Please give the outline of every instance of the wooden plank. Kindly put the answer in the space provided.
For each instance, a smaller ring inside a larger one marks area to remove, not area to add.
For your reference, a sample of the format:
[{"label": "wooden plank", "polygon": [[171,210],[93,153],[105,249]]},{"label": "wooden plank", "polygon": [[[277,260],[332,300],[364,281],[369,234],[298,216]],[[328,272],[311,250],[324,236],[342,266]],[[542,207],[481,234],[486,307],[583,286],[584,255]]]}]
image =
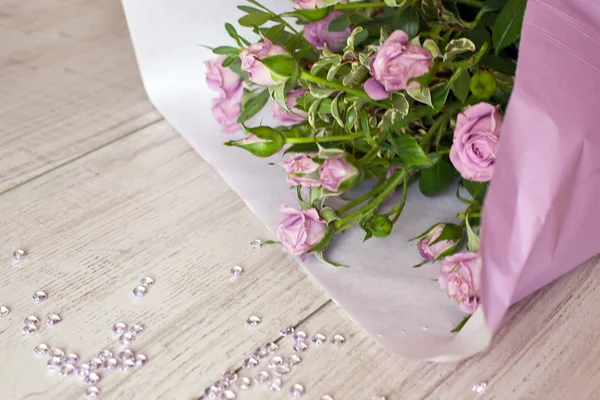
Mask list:
[{"label": "wooden plank", "polygon": [[119,0],[105,2],[73,0],[63,1],[43,0],[32,2],[9,0],[0,4],[0,143],[0,192],[10,188],[45,171],[159,119],[160,115],[151,107],[142,87]]},{"label": "wooden plank", "polygon": [[[0,216],[1,253],[6,255],[1,263],[0,302],[13,310],[8,316],[0,319],[0,388],[13,399],[32,399],[42,393],[49,399],[80,399],[84,388],[80,378],[63,379],[46,371],[45,360],[34,355],[32,348],[41,342],[75,351],[86,359],[106,346],[117,349],[110,327],[117,321],[146,324],[147,329],[133,345],[133,349],[146,352],[150,359],[149,365],[129,373],[112,372],[100,385],[106,399],[184,399],[194,397],[258,344],[264,343],[284,324],[295,324],[327,301],[296,263],[275,246],[254,250],[248,245],[252,239],[269,237],[268,232],[218,176],[165,122],[161,122],[0,196],[4,207]],[[56,311],[64,318],[58,326],[44,327],[35,335],[23,336],[20,331],[25,317],[32,313],[42,318]],[[152,275],[157,281],[144,299],[135,299],[131,291],[144,275]],[[26,260],[13,264],[8,256],[18,246],[31,251]],[[239,281],[230,282],[228,269],[238,263],[247,271]],[[34,304],[31,297],[35,290],[47,290],[50,299],[41,304]],[[252,315],[262,316],[263,322],[257,327],[246,327],[246,319]]]}]

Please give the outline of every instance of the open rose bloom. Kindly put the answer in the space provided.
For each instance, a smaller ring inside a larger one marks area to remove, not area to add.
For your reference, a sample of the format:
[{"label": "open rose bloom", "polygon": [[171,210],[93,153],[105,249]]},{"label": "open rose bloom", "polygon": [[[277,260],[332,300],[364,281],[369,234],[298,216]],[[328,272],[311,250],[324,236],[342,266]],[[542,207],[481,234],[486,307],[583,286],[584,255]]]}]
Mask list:
[{"label": "open rose bloom", "polygon": [[[448,260],[440,282],[440,262],[416,269],[410,268],[423,260],[410,238],[440,222],[457,223],[456,212],[465,208],[453,192],[436,197],[425,197],[417,190],[409,191],[404,212],[388,238],[363,243],[364,231],[350,229],[338,236],[328,250],[329,258],[349,268],[328,268],[313,257],[298,262],[359,325],[386,347],[400,356],[424,360],[451,361],[463,359],[484,350],[500,327],[507,309],[514,303],[560,277],[600,252],[598,199],[600,195],[600,95],[600,43],[598,36],[600,9],[592,3],[579,0],[528,1],[520,42],[515,87],[498,131],[495,110],[485,106],[465,115],[459,140],[464,140],[453,160],[464,165],[463,173],[480,181],[491,179],[482,218],[480,266],[472,255]],[[221,124],[215,121],[211,111],[214,94],[203,80],[199,61],[215,57],[198,43],[234,43],[223,30],[223,24],[240,16],[238,0],[208,1],[175,1],[166,6],[163,0],[123,0],[144,83],[153,104],[264,222],[274,234],[284,218],[279,235],[293,255],[310,249],[326,233],[321,216],[298,207],[296,190],[290,190],[288,175],[321,181],[319,161],[302,158],[290,161],[286,169],[268,164],[239,149],[224,148]],[[372,97],[387,99],[409,84],[410,77],[422,74],[431,61],[428,53],[397,34],[370,71]],[[245,67],[261,86],[272,84],[259,61],[263,53],[279,53],[283,49],[263,46],[252,49],[258,56],[247,58]],[[277,12],[289,11],[295,6],[306,9],[321,7],[317,0],[263,0],[265,6]],[[343,171],[336,169],[325,175],[327,184],[335,185]],[[458,334],[449,332],[472,310],[474,314]],[[280,204],[289,204],[283,216],[279,211]],[[277,164],[284,158],[280,156],[269,160]],[[405,71],[398,76],[391,74],[395,69]],[[235,114],[238,110],[228,109],[223,112]]]}]

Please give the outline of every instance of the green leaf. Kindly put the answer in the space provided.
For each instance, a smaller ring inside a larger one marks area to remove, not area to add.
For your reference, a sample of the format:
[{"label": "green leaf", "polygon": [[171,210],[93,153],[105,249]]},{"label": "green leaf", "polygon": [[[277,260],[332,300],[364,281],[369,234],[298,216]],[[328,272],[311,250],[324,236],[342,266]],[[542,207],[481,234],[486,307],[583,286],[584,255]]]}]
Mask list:
[{"label": "green leaf", "polygon": [[390,27],[395,30],[398,29],[402,30],[411,38],[415,37],[419,32],[420,19],[416,8],[412,7],[408,7],[400,12],[397,16],[393,19]]},{"label": "green leaf", "polygon": [[439,160],[434,166],[427,168],[421,170],[419,181],[419,189],[424,195],[429,197],[438,195],[442,193],[452,185],[457,179],[459,175],[452,165],[444,160]]},{"label": "green leaf", "polygon": [[430,89],[426,87],[419,87],[421,88],[409,89],[406,91],[409,96],[418,101],[425,104],[430,106],[433,108]]},{"label": "green leaf", "polygon": [[335,210],[330,207],[323,207],[320,211],[319,213],[320,217],[328,223],[328,224],[333,221],[338,220],[340,219]]},{"label": "green leaf", "polygon": [[268,13],[260,11],[256,11],[248,14],[240,18],[237,22],[242,26],[247,27],[260,26],[264,24],[271,19],[272,15]]},{"label": "green leaf", "polygon": [[293,16],[300,17],[308,21],[312,22],[320,20],[328,16],[333,9],[333,7],[325,7],[327,8],[309,9],[299,9],[291,13],[285,13],[286,16]]},{"label": "green leaf", "polygon": [[214,54],[225,55],[233,56],[236,57],[239,55],[240,49],[235,47],[227,46],[220,46],[218,47],[217,47],[212,50]]},{"label": "green leaf", "polygon": [[342,93],[339,93],[334,99],[331,104],[331,113],[334,118],[339,125],[343,128],[345,127],[344,123],[339,112],[339,108],[338,103]]},{"label": "green leaf", "polygon": [[323,263],[329,266],[339,268],[345,268],[346,266],[344,265],[329,261],[328,261],[324,258],[323,251],[316,251],[315,254],[316,258]]},{"label": "green leaf", "polygon": [[497,54],[503,49],[516,41],[520,37],[527,0],[508,0],[502,9],[495,22],[492,32],[492,40]]},{"label": "green leaf", "polygon": [[442,231],[436,240],[430,244],[434,244],[439,242],[448,240],[457,241],[461,239],[463,235],[463,231],[461,227],[455,224],[449,223],[445,223]]},{"label": "green leaf", "polygon": [[228,67],[235,62],[236,62],[237,58],[237,57],[228,56],[222,63],[221,66],[224,67]]},{"label": "green leaf", "polygon": [[516,71],[516,63],[509,59],[488,54],[483,56],[480,62],[481,65],[492,69],[496,71],[507,75],[514,76]]},{"label": "green leaf", "polygon": [[268,100],[269,96],[269,91],[266,89],[259,94],[253,97],[244,104],[242,113],[237,121],[241,123],[246,121],[258,113],[264,106]]},{"label": "green leaf", "polygon": [[316,111],[320,114],[327,114],[331,113],[332,105],[332,101],[330,98],[326,98],[321,101],[319,105],[319,109]]},{"label": "green leaf", "polygon": [[293,153],[314,153],[318,152],[318,147],[316,143],[304,143],[300,144],[295,144],[293,145],[284,152],[284,154]]},{"label": "green leaf", "polygon": [[238,44],[240,46],[242,46],[242,43],[240,41],[240,39],[236,30],[230,23],[225,23],[225,28],[230,37],[234,39]]},{"label": "green leaf", "polygon": [[310,86],[309,90],[313,97],[320,99],[324,99],[329,97],[335,90],[331,89],[321,88],[314,86]]},{"label": "green leaf", "polygon": [[245,80],[248,79],[248,74],[246,71],[242,71],[241,68],[241,61],[237,58],[232,59],[234,60],[228,67],[237,74]]},{"label": "green leaf", "polygon": [[452,91],[455,97],[464,104],[469,94],[470,74],[464,69],[459,75],[452,85]]},{"label": "green leaf", "polygon": [[409,110],[409,104],[404,95],[405,94],[399,93],[397,93],[393,95],[392,102],[393,110],[397,112],[401,118],[407,115]]},{"label": "green leaf", "polygon": [[476,252],[479,250],[480,244],[480,240],[478,236],[472,229],[469,223],[469,217],[468,212],[465,217],[465,223],[467,235],[467,250],[471,252]]},{"label": "green leaf", "polygon": [[406,1],[407,0],[384,0],[384,2],[387,6],[392,7],[401,7],[405,5]]},{"label": "green leaf", "polygon": [[330,22],[328,26],[328,30],[331,32],[341,32],[348,28],[351,24],[350,15],[351,14],[345,13],[344,14],[337,17]]},{"label": "green leaf", "polygon": [[441,52],[436,42],[431,39],[426,39],[423,44],[423,47],[429,50],[432,55],[433,58],[441,57]]},{"label": "green leaf", "polygon": [[256,8],[248,6],[240,5],[241,6],[237,6],[237,8],[247,13],[262,12],[262,11]]},{"label": "green leaf", "polygon": [[449,62],[455,59],[456,55],[466,52],[474,52],[476,49],[475,44],[467,38],[459,38],[461,39],[456,39],[449,42],[445,49],[445,53],[443,57],[443,62]]},{"label": "green leaf", "polygon": [[285,31],[285,24],[278,24],[268,28],[264,33],[264,37],[265,37],[273,42],[278,44],[285,43],[288,37],[287,35],[284,35]]},{"label": "green leaf", "polygon": [[473,314],[466,316],[455,328],[450,331],[453,333],[455,333],[461,331],[462,329],[466,324],[471,317],[472,315]]},{"label": "green leaf", "polygon": [[321,100],[322,99],[316,99],[311,105],[308,111],[308,121],[311,127],[316,128],[315,124],[316,124],[315,116],[316,116]]},{"label": "green leaf", "polygon": [[294,58],[287,54],[277,54],[279,55],[270,56],[261,60],[261,62],[270,72],[273,80],[278,83],[282,83],[288,80],[295,80],[299,74],[300,68],[298,62]]},{"label": "green leaf", "polygon": [[402,135],[393,139],[393,147],[395,151],[402,159],[405,163],[411,166],[418,166],[430,164],[430,160],[413,137],[406,135]]},{"label": "green leaf", "polygon": [[285,96],[286,93],[284,84],[279,84],[281,85],[273,86],[269,87],[268,89],[271,96],[285,111],[290,112],[291,112],[287,104]]},{"label": "green leaf", "polygon": [[484,182],[474,182],[464,179],[462,179],[461,183],[467,190],[474,200],[480,203],[483,203],[487,192],[488,187],[488,183]]}]

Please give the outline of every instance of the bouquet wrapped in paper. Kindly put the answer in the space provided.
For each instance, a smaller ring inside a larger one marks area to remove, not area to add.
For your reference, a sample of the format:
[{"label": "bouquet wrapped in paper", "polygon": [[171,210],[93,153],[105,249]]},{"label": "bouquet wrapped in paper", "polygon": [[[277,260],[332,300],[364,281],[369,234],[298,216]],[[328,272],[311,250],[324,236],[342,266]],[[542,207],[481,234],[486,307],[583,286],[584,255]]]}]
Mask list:
[{"label": "bouquet wrapped in paper", "polygon": [[[187,0],[159,1],[123,0],[145,86],[155,106],[233,188],[276,235],[283,250],[296,257],[347,313],[385,346],[405,357],[443,361],[465,358],[486,348],[509,306],[590,258],[600,250],[592,231],[600,218],[593,208],[595,191],[600,189],[592,154],[597,143],[595,106],[600,82],[599,34],[600,9],[587,1],[492,0],[352,1],[327,0],[198,2]],[[201,77],[204,62],[206,81]]]}]

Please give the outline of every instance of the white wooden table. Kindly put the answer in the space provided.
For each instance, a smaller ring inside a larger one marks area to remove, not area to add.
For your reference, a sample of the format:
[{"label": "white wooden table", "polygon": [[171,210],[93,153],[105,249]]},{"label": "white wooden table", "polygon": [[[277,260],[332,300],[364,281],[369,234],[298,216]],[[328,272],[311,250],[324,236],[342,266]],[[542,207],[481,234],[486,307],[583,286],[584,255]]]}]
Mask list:
[{"label": "white wooden table", "polygon": [[[0,256],[0,305],[10,306],[11,314],[0,318],[0,399],[82,399],[85,386],[79,377],[63,378],[45,368],[45,359],[32,353],[38,342],[75,351],[87,359],[104,347],[117,348],[111,327],[115,322],[144,323],[148,329],[135,340],[133,349],[147,354],[151,362],[126,374],[119,371],[105,374],[100,385],[103,399],[195,399],[226,370],[237,367],[258,345],[279,339],[279,328],[294,324],[310,333],[342,333],[347,340],[344,346],[311,346],[302,363],[284,378],[282,392],[269,392],[263,387],[238,392],[238,399],[285,399],[290,385],[298,382],[306,386],[306,398],[315,400],[328,393],[338,400],[369,400],[378,393],[390,399],[600,399],[599,371],[600,301],[598,262],[592,262],[514,306],[488,353],[454,364],[437,364],[404,360],[389,354],[352,323],[292,260],[275,247],[251,250],[249,240],[269,235],[264,227],[208,166],[148,103],[140,81],[119,0],[0,0]],[[24,318],[32,313],[42,318],[53,312],[59,313],[64,321],[28,337],[21,334]],[[157,280],[144,299],[135,299],[131,292],[141,277],[151,275]],[[25,260],[14,264],[9,255],[19,246],[31,252]],[[238,263],[246,269],[243,277],[232,283],[228,269]],[[30,296],[37,290],[46,290],[48,301],[36,305]],[[488,392],[480,396],[471,390],[473,383],[488,381]],[[246,319],[253,314],[263,318],[258,327],[246,327]],[[280,340],[282,353],[291,354],[291,339]]]}]

